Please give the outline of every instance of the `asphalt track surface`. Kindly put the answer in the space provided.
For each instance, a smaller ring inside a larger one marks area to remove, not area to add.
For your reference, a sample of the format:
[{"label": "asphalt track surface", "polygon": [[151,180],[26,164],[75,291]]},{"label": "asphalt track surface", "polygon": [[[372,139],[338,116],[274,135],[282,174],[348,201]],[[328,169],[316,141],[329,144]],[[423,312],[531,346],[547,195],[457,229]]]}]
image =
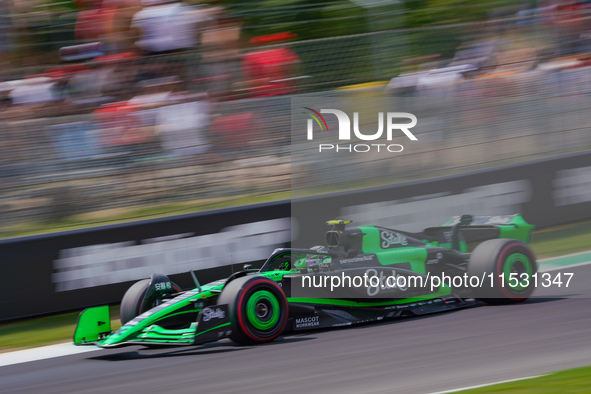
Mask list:
[{"label": "asphalt track surface", "polygon": [[[149,349],[138,346],[106,350],[0,367],[0,393],[281,393],[427,393],[541,374],[562,369],[591,364],[591,297],[569,298],[588,291],[591,275],[591,264],[563,270],[574,273],[573,280],[563,297],[535,298],[521,304],[502,306],[483,306],[420,317],[408,318],[362,326],[285,335],[275,342],[263,346],[239,347],[226,340],[199,347]],[[536,292],[540,296],[549,294],[549,290],[540,289]]]}]

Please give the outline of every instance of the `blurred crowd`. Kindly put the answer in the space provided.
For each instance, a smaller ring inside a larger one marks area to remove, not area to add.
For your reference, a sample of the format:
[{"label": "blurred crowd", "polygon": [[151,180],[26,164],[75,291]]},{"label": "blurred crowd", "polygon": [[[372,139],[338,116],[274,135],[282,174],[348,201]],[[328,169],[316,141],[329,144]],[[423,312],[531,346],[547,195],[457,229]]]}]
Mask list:
[{"label": "blurred crowd", "polygon": [[[16,160],[32,153],[32,142],[27,128],[33,119],[63,117],[61,122],[47,121],[42,134],[34,137],[36,141],[46,140],[60,160],[160,153],[170,157],[187,156],[199,157],[208,152],[229,153],[222,148],[234,145],[227,127],[248,133],[261,113],[248,112],[218,119],[216,105],[227,100],[273,96],[296,92],[294,79],[299,59],[296,53],[280,44],[296,37],[289,33],[273,34],[244,41],[241,34],[241,22],[231,11],[215,2],[204,3],[174,0],[75,0],[71,10],[58,3],[38,0],[0,2],[0,48],[2,63],[0,70],[0,145],[2,161],[13,167]],[[257,50],[259,45],[274,45],[272,49]]]},{"label": "blurred crowd", "polygon": [[[302,41],[291,31],[252,36],[234,10],[221,0],[0,0],[0,190],[41,181],[33,177],[42,173],[82,172],[92,167],[108,167],[115,173],[130,163],[169,162],[186,164],[217,163],[278,152],[276,144],[289,144],[289,99],[295,93],[349,92],[335,88],[362,82],[391,80],[387,87],[376,92],[401,97],[486,97],[546,94],[550,90],[565,95],[588,95],[591,91],[591,1],[539,0],[529,9],[526,2],[498,9],[486,23],[438,28],[437,35],[462,37],[452,56],[435,53],[414,58],[407,39],[417,32],[389,31]],[[496,120],[495,110],[490,107],[485,111],[477,108],[452,117],[425,119],[448,133],[460,122],[477,128],[482,134],[491,128],[483,123]],[[459,112],[458,108],[439,106],[435,111]],[[524,116],[535,118],[544,110],[536,110]]]}]

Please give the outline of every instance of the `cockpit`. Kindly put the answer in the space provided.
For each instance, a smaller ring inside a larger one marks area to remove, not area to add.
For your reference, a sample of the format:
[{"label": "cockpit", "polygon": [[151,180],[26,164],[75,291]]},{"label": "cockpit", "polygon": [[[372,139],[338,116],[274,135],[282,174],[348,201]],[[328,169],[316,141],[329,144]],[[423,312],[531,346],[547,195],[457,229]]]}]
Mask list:
[{"label": "cockpit", "polygon": [[276,249],[267,260],[259,272],[278,271],[287,271],[304,273],[308,273],[325,271],[329,271],[332,266],[332,257],[329,253],[329,249],[324,246],[316,246],[309,249]]}]

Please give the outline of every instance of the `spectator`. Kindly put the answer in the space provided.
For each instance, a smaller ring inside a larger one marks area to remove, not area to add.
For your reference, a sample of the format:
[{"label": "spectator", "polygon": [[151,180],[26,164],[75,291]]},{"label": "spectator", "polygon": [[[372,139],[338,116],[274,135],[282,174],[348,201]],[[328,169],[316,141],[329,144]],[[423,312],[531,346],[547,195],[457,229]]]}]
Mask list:
[{"label": "spectator", "polygon": [[135,89],[140,93],[126,102],[117,102],[102,106],[94,112],[96,118],[100,125],[99,138],[104,151],[110,154],[140,154],[157,151],[161,149],[159,140],[155,129],[157,122],[157,107],[177,102],[182,98],[172,93],[180,82],[178,78],[169,77],[153,80],[141,81]]},{"label": "spectator", "polygon": [[143,9],[134,15],[131,25],[139,39],[134,43],[140,52],[146,56],[163,55],[171,55],[164,58],[160,57],[146,59],[143,64],[149,68],[150,78],[170,76],[179,76],[182,80],[185,88],[193,78],[191,72],[198,67],[200,63],[197,52],[188,50],[195,49],[199,43],[197,37],[200,25],[203,20],[203,16],[196,7],[190,6],[176,0],[142,0]]},{"label": "spectator", "polygon": [[[287,47],[283,46],[269,49],[258,50],[250,53],[244,56],[243,64],[244,70],[243,72],[252,97],[264,97],[295,93],[297,90],[294,77],[298,76],[298,67],[300,60],[297,54]],[[289,39],[297,36],[291,33],[280,33],[265,36],[255,37],[249,41],[254,44],[264,44],[284,42]]]},{"label": "spectator", "polygon": [[89,42],[94,41],[107,41],[112,25],[116,7],[116,2],[112,1],[92,0],[78,0],[78,5],[81,9],[76,20],[75,35],[77,41]]},{"label": "spectator", "polygon": [[134,15],[132,22],[132,27],[137,29],[139,39],[135,44],[145,55],[155,55],[173,53],[180,50],[195,48],[197,44],[197,24],[202,21],[202,17],[196,8],[187,5],[176,0],[142,0],[143,9]]},{"label": "spectator", "polygon": [[195,81],[202,90],[206,90],[210,99],[221,100],[227,98],[231,95],[232,85],[239,81],[240,70],[241,66],[240,39],[242,27],[242,22],[225,7],[217,6],[204,9],[207,23],[201,36],[202,40],[203,68],[199,73],[200,78]]},{"label": "spectator", "polygon": [[102,106],[93,112],[94,118],[99,129],[98,136],[101,148],[103,152],[110,156],[117,156],[132,153],[132,148],[136,140],[135,135],[135,124],[131,115],[133,109],[124,102],[122,103],[114,103]]},{"label": "spectator", "polygon": [[210,146],[204,135],[204,131],[209,124],[209,115],[210,109],[208,101],[190,101],[161,107],[156,110],[156,132],[164,149],[168,155],[180,157],[193,156],[201,155],[209,150]]},{"label": "spectator", "polygon": [[50,20],[49,15],[40,11],[36,8],[38,1],[14,1],[12,4],[11,16],[15,38],[16,55],[14,60],[17,66],[24,67],[42,63],[47,57],[43,43],[43,35],[40,33],[43,26],[47,26]]},{"label": "spectator", "polygon": [[265,127],[255,112],[251,112],[223,116],[219,116],[213,120],[211,127],[211,138],[217,154],[222,156],[236,158],[252,153],[252,150],[261,145],[260,142],[264,140],[264,136],[262,132]]},{"label": "spectator", "polygon": [[9,8],[7,2],[2,1],[0,4],[0,78],[3,78],[9,72],[10,66],[9,62],[14,49],[15,33],[12,26],[12,21]]},{"label": "spectator", "polygon": [[48,69],[44,75],[52,79],[53,85],[52,83],[51,90],[57,103],[60,104],[61,110],[57,113],[53,114],[53,116],[64,115],[70,114],[72,108],[71,105],[78,95],[79,93],[76,89],[76,84],[73,82],[76,75],[86,71],[85,65],[80,64],[78,65],[69,65],[56,67]]},{"label": "spectator", "polygon": [[59,94],[61,98],[66,100],[74,107],[78,109],[95,108],[102,104],[129,99],[133,94],[133,85],[135,81],[136,66],[135,68],[136,56],[130,52],[113,55],[101,56],[94,58],[94,62],[76,65],[68,65],[49,69],[47,75],[53,77],[56,82],[54,89]]},{"label": "spectator", "polygon": [[6,82],[0,82],[0,119],[2,119],[2,115],[1,115],[3,111],[4,110],[10,107],[12,103],[10,96],[11,87],[10,83]]},{"label": "spectator", "polygon": [[585,15],[584,11],[587,6],[584,1],[572,0],[561,2],[557,4],[556,14],[554,21],[558,38],[557,46],[561,49],[559,55],[564,56],[572,55],[580,52],[580,48],[582,44],[581,35],[589,29],[589,16]]},{"label": "spectator", "polygon": [[15,88],[9,93],[13,104],[20,105],[41,104],[60,99],[55,94],[53,87],[54,83],[51,78],[40,76],[32,76],[32,77],[24,80],[18,81]]},{"label": "spectator", "polygon": [[135,34],[131,26],[133,16],[141,10],[141,0],[119,0],[113,16],[113,20],[111,30],[111,34],[112,48],[114,53],[124,53],[134,51],[134,44],[136,37],[132,34]]},{"label": "spectator", "polygon": [[134,90],[133,84],[136,82],[137,67],[136,66],[138,61],[137,56],[132,53],[129,52],[99,57],[94,60],[101,65],[101,94],[105,97],[110,97],[110,101],[120,101],[127,100],[133,96]]},{"label": "spectator", "polygon": [[179,100],[182,98],[174,93],[179,87],[181,80],[177,77],[162,77],[164,78],[159,78],[141,81],[137,85],[137,87],[139,94],[133,97],[129,102],[131,105],[138,106],[145,108],[150,108],[171,103]]}]

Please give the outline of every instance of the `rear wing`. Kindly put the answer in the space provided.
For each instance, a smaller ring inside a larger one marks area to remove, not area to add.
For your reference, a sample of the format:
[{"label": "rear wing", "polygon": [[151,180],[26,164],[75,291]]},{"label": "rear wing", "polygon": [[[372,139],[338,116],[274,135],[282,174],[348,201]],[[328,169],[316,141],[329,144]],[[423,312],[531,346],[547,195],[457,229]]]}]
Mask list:
[{"label": "rear wing", "polygon": [[439,227],[431,227],[424,230],[424,234],[434,234],[451,230],[457,227],[461,231],[463,236],[468,242],[485,239],[498,238],[507,238],[516,239],[529,244],[531,238],[531,234],[535,226],[526,222],[521,214],[514,214],[512,215],[480,216],[463,215],[461,216],[455,216]]},{"label": "rear wing", "polygon": [[[468,226],[479,226],[483,225],[488,226],[511,225],[516,225],[525,224],[529,225],[523,218],[520,214],[515,214],[511,215],[482,216],[471,216],[471,220]],[[442,225],[445,226],[452,226],[460,222],[462,216],[455,216]]]}]

